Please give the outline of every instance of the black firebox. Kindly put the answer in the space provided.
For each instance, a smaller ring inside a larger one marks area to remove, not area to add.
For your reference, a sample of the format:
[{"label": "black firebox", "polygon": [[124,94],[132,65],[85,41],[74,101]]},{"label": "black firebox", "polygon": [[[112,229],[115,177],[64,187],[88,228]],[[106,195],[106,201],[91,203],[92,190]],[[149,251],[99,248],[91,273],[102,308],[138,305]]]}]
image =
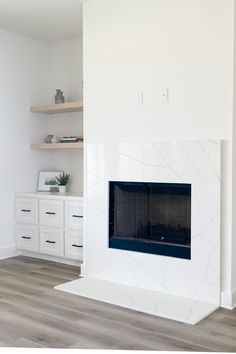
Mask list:
[{"label": "black firebox", "polygon": [[191,184],[166,183],[126,182],[111,181],[109,184],[109,247],[112,248],[179,258],[186,259],[191,259]]}]

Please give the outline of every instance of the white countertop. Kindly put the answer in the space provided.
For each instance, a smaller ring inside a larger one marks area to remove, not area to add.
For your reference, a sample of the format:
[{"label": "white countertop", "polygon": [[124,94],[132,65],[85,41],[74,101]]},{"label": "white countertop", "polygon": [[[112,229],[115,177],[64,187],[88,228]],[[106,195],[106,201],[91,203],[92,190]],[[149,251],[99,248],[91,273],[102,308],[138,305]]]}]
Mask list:
[{"label": "white countertop", "polygon": [[18,192],[15,194],[17,198],[18,197],[39,198],[42,199],[55,199],[66,200],[83,201],[83,195],[78,193],[60,193],[42,192],[38,192],[34,191],[32,192]]}]

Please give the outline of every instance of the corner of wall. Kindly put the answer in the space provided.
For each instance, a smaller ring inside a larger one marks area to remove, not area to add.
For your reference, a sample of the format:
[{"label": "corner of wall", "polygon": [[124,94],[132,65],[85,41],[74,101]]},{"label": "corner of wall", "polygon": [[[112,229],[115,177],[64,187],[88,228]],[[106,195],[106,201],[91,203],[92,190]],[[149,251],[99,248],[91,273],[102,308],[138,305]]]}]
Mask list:
[{"label": "corner of wall", "polygon": [[80,270],[80,275],[81,277],[85,277],[87,275],[86,272],[86,264],[84,263],[82,263],[80,267],[81,271]]},{"label": "corner of wall", "polygon": [[234,292],[221,292],[221,307],[230,310],[232,310],[236,308],[236,290],[232,291]]},{"label": "corner of wall", "polygon": [[16,250],[16,246],[14,245],[6,247],[3,248],[0,248],[0,260],[1,260],[13,257],[20,255],[20,252]]}]

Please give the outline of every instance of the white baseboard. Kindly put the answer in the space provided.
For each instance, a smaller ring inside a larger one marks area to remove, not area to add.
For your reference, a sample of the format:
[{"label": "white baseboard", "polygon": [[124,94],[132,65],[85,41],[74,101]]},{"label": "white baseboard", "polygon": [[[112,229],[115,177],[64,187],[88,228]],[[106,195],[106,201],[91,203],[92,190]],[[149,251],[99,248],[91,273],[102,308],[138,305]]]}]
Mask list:
[{"label": "white baseboard", "polygon": [[16,246],[14,244],[13,246],[3,247],[5,248],[0,248],[0,260],[1,260],[14,257],[18,256],[20,253],[20,252],[16,250]]},{"label": "white baseboard", "polygon": [[232,310],[236,308],[236,291],[232,292],[221,292],[221,307],[225,308],[226,309]]},{"label": "white baseboard", "polygon": [[38,254],[27,251],[22,251],[19,253],[23,256],[30,257],[43,260],[55,262],[70,265],[80,267],[82,263],[82,261],[77,261],[64,258],[56,257],[48,255]]}]

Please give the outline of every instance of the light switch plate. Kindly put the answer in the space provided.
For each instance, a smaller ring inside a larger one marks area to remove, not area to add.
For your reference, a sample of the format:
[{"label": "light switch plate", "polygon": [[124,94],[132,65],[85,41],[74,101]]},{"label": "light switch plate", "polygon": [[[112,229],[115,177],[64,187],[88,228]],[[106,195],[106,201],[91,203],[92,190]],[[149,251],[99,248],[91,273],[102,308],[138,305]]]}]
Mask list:
[{"label": "light switch plate", "polygon": [[168,88],[164,88],[160,93],[160,102],[163,103],[168,103],[169,101],[169,90]]},{"label": "light switch plate", "polygon": [[136,104],[139,105],[143,105],[144,103],[144,92],[142,91],[138,91],[136,95]]}]

